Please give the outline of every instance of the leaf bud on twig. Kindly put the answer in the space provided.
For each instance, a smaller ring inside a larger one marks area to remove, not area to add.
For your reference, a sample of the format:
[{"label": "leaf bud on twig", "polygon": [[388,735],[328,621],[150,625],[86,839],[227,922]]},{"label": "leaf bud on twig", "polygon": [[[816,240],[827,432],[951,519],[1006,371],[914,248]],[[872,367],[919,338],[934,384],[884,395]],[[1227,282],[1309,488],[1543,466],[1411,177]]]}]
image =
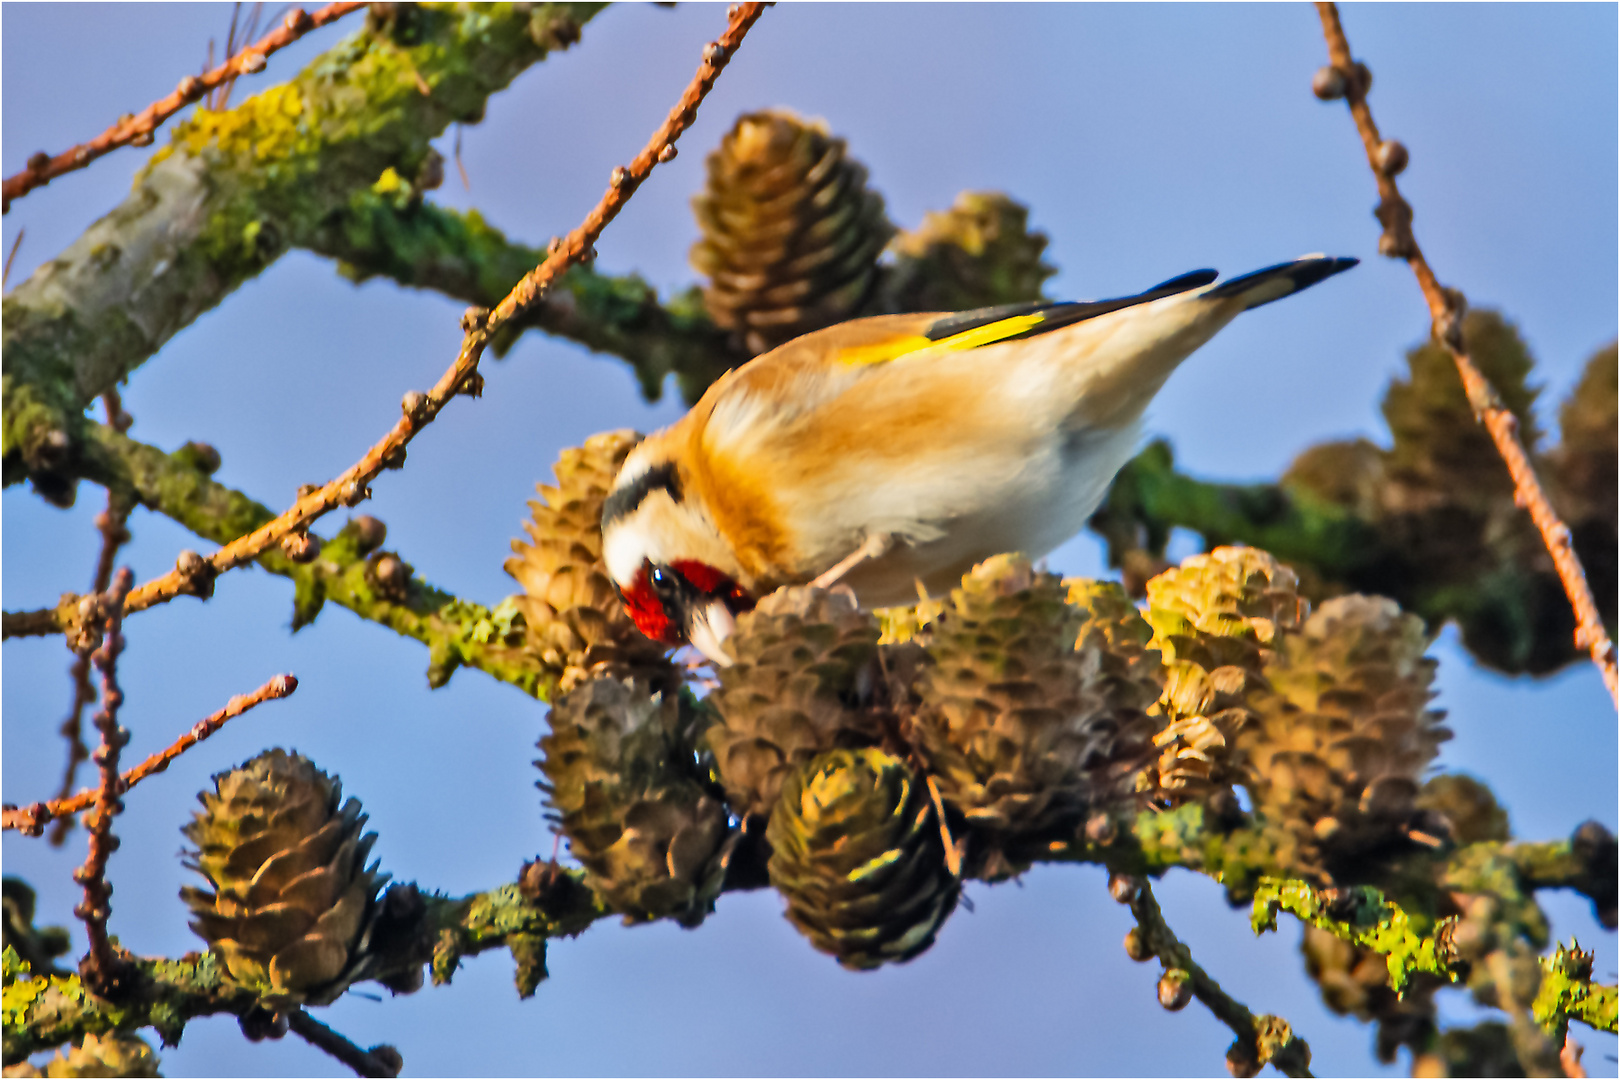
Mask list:
[{"label": "leaf bud on twig", "polygon": [[197,76],[187,75],[181,79],[177,85],[176,92],[184,98],[191,98],[199,94],[203,88],[201,80]]},{"label": "leaf bud on twig", "polygon": [[468,396],[476,399],[481,397],[484,389],[485,383],[484,377],[478,371],[471,371],[457,388],[456,394]]},{"label": "leaf bud on twig", "polygon": [[42,150],[31,155],[27,160],[26,166],[30,172],[43,172],[50,164],[51,160],[51,156]]},{"label": "leaf bud on twig", "polygon": [[703,53],[703,61],[712,66],[717,66],[725,61],[727,53],[724,47],[718,42],[712,42],[705,46]]},{"label": "leaf bud on twig", "polygon": [[382,468],[390,470],[397,470],[403,468],[407,457],[407,450],[405,446],[400,446],[386,456],[382,462]]},{"label": "leaf bud on twig", "polygon": [[212,565],[195,551],[187,549],[178,554],[174,570],[185,580],[183,590],[205,600],[212,596],[216,574]]},{"label": "leaf bud on twig", "polygon": [[182,447],[183,452],[187,453],[197,469],[207,475],[211,475],[221,467],[222,463],[221,455],[217,448],[208,443],[197,441],[189,441]]},{"label": "leaf bud on twig", "polygon": [[239,65],[241,71],[248,74],[255,74],[264,70],[267,64],[266,56],[257,52],[248,52],[242,56]]},{"label": "leaf bud on twig", "polygon": [[301,33],[308,29],[311,20],[309,15],[303,8],[296,8],[284,17],[284,26],[293,33]]},{"label": "leaf bud on twig", "polygon": [[353,507],[371,496],[370,488],[357,480],[352,480],[343,485],[339,493],[339,499],[342,504],[348,507]]},{"label": "leaf bud on twig", "polygon": [[1342,72],[1330,65],[1325,65],[1317,70],[1312,79],[1312,90],[1316,97],[1324,101],[1338,100],[1344,96],[1346,87]]},{"label": "leaf bud on twig", "polygon": [[379,593],[390,599],[402,599],[405,594],[411,570],[398,556],[391,553],[384,552],[376,555],[368,562],[368,573]]},{"label": "leaf bud on twig", "polygon": [[1142,886],[1142,881],[1136,876],[1114,872],[1110,875],[1108,886],[1109,891],[1114,900],[1122,904],[1128,904],[1134,902],[1140,893]]},{"label": "leaf bud on twig", "polygon": [[[388,1044],[378,1044],[368,1049],[367,1054],[391,1076],[397,1077],[403,1068],[403,1057],[399,1050]],[[422,977],[418,968],[418,978]]]},{"label": "leaf bud on twig", "polygon": [[1379,240],[1379,253],[1392,258],[1409,258],[1416,249],[1411,230],[1413,214],[1410,204],[1397,195],[1394,199],[1382,199],[1373,212],[1385,229]]},{"label": "leaf bud on twig", "polygon": [[677,148],[672,144],[666,144],[659,152],[657,159],[660,163],[667,163],[675,159],[678,153]]},{"label": "leaf bud on twig", "polygon": [[1375,155],[1377,172],[1384,177],[1391,178],[1401,173],[1409,164],[1409,151],[1400,141],[1386,140],[1379,145]]},{"label": "leaf bud on twig", "polygon": [[610,184],[614,187],[621,187],[625,185],[629,179],[629,173],[622,165],[614,168],[610,176]]},{"label": "leaf bud on twig", "polygon": [[[469,333],[482,328],[486,325],[490,313],[488,308],[477,306],[470,306],[463,312],[460,325],[464,333]],[[553,237],[553,245],[560,245],[560,241]]]},{"label": "leaf bud on twig", "polygon": [[1371,70],[1363,63],[1358,61],[1353,64],[1347,84],[1347,89],[1353,87],[1363,98],[1369,92],[1373,82]]},{"label": "leaf bud on twig", "polygon": [[414,422],[419,419],[421,413],[427,402],[427,395],[419,391],[412,390],[402,396],[401,406],[403,415]]},{"label": "leaf bud on twig", "polygon": [[1226,1052],[1227,1068],[1233,1077],[1245,1078],[1257,1076],[1262,1068],[1251,1046],[1247,1045],[1241,1040],[1235,1040]]},{"label": "leaf bud on twig", "polygon": [[1117,837],[1118,832],[1117,827],[1112,817],[1106,813],[1099,811],[1091,815],[1085,823],[1085,835],[1087,840],[1100,846],[1110,846]]},{"label": "leaf bud on twig", "polygon": [[1130,959],[1137,962],[1145,962],[1153,957],[1153,953],[1140,927],[1135,927],[1127,932],[1123,941],[1124,949]]},{"label": "leaf bud on twig", "polygon": [[1193,994],[1189,973],[1179,968],[1166,971],[1159,981],[1157,987],[1158,1000],[1162,1007],[1169,1011],[1180,1011],[1191,1001]]},{"label": "leaf bud on twig", "polygon": [[351,525],[354,531],[355,542],[360,554],[365,555],[377,549],[385,542],[387,531],[386,524],[371,515],[362,515],[351,520]]},{"label": "leaf bud on twig", "polygon": [[262,1006],[256,1006],[239,1018],[239,1026],[244,1036],[251,1042],[258,1042],[267,1039],[280,1039],[288,1032],[289,1024],[286,1013],[282,1011],[273,1012]]},{"label": "leaf bud on twig", "polygon": [[311,562],[319,555],[321,548],[320,540],[306,532],[295,532],[283,537],[281,544],[282,552],[293,562],[302,564]]}]

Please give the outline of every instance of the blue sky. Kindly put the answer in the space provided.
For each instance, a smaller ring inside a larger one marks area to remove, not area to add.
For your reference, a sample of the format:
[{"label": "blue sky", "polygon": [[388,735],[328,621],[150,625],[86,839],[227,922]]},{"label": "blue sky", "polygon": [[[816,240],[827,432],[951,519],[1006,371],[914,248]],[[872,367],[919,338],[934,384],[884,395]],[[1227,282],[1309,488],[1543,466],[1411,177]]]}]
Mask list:
[{"label": "blue sky", "polygon": [[[1377,398],[1427,328],[1422,299],[1405,266],[1377,257],[1373,183],[1346,110],[1311,97],[1308,81],[1326,53],[1310,5],[783,5],[767,11],[681,145],[598,243],[602,270],[640,272],[662,289],[685,287],[703,159],[740,112],[779,104],[825,120],[867,166],[896,223],[910,227],[966,189],[1001,189],[1027,203],[1060,271],[1047,290],[1063,299],[1118,295],[1203,265],[1236,274],[1311,250],[1363,258],[1356,271],[1238,321],[1173,377],[1148,420],[1192,473],[1231,480],[1274,476],[1308,443],[1355,434],[1384,438]],[[772,892],[727,896],[700,930],[604,924],[551,948],[551,979],[529,1003],[516,1001],[504,953],[471,961],[451,987],[380,1003],[350,994],[324,1017],[358,1042],[398,1044],[412,1073],[1219,1074],[1230,1034],[1196,1006],[1172,1016],[1154,1003],[1155,967],[1130,964],[1118,943],[1130,924],[1093,868],[1040,868],[1015,885],[969,887],[978,910],[955,915],[932,951],[908,966],[855,976],[813,951],[783,919]],[[134,756],[155,750],[228,699],[285,670],[300,676],[299,693],[238,721],[129,797],[113,867],[113,928],[136,952],[176,954],[197,946],[178,900],[180,827],[209,775],[274,744],[309,753],[367,805],[385,870],[450,893],[489,888],[550,847],[531,766],[545,708],[472,670],[429,693],[422,648],[336,608],[292,637],[290,585],[250,568],[221,580],[213,601],[180,600],[132,619],[121,673]],[[1349,5],[1345,29],[1375,74],[1372,103],[1383,131],[1412,149],[1402,186],[1416,208],[1415,230],[1443,280],[1515,318],[1537,357],[1547,425],[1589,354],[1616,336],[1616,10],[1612,5]],[[293,253],[203,317],[138,372],[124,394],[137,438],[168,448],[199,438],[223,452],[219,479],[275,507],[346,467],[395,420],[401,393],[429,385],[455,355],[460,304],[377,281],[353,287],[321,259]],[[676,400],[646,405],[620,362],[532,334],[486,371],[486,397],[456,400],[366,506],[427,581],[488,604],[515,590],[499,566],[558,450],[611,426],[650,430],[680,415]],[[575,225],[672,104],[725,15],[718,4],[611,8],[586,27],[581,45],[522,76],[461,139],[470,190],[450,167],[439,201],[477,209],[516,238],[538,243]],[[1,167],[12,173],[37,149],[59,150],[169,91],[226,32],[230,5],[7,5],[0,9]],[[1456,732],[1439,761],[1488,778],[1525,837],[1561,837],[1588,816],[1616,827],[1616,724],[1598,678],[1583,665],[1537,683],[1477,671],[1448,630],[1439,641],[1441,699]],[[1206,968],[1255,1010],[1280,1012],[1313,1044],[1318,1075],[1397,1074],[1371,1059],[1369,1029],[1326,1013],[1300,967],[1295,926],[1257,940],[1208,879],[1177,873],[1159,887],[1168,916]],[[89,583],[101,493],[86,485],[74,510],[56,511],[19,487],[0,495],[0,592],[7,610],[39,606]],[[21,640],[0,651],[4,799],[25,802],[53,791],[64,749],[54,732],[68,704],[67,654],[59,641]],[[13,278],[20,280],[118,202],[149,151],[123,150],[20,201],[2,222],[5,247],[26,228]],[[163,1063],[168,1075],[329,1074],[337,1065],[295,1039],[249,1046],[224,1019],[195,1023]],[[60,851],[7,833],[3,861],[39,887],[45,918],[70,922],[79,840]],[[124,557],[145,580],[198,542],[169,521],[139,512]],[[1614,980],[1615,942],[1572,897],[1546,897],[1556,934],[1597,948],[1599,977]],[[287,49],[238,97],[285,77],[352,28],[351,22]],[[1102,574],[1099,543],[1083,535],[1052,558],[1065,573]],[[1612,1071],[1616,1040],[1582,1031],[1594,1075]]]}]

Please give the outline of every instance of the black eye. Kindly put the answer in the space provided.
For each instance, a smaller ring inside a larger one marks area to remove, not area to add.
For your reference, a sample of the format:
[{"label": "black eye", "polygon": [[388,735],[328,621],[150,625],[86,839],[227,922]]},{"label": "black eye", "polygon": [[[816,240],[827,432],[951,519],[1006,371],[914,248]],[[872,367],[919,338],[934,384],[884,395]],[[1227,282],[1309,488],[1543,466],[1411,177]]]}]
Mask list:
[{"label": "black eye", "polygon": [[661,568],[654,567],[650,573],[650,581],[655,590],[661,592],[667,592],[673,589],[674,583],[668,574]]}]

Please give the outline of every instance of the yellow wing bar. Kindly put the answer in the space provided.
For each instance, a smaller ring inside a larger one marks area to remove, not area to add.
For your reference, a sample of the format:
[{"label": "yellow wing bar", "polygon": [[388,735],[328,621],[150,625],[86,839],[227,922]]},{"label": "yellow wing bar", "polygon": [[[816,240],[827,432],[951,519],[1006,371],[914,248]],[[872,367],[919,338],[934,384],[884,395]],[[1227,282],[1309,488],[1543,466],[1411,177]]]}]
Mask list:
[{"label": "yellow wing bar", "polygon": [[931,359],[943,354],[982,347],[1026,332],[1046,321],[1047,316],[1042,311],[1003,319],[935,341],[921,335],[902,335],[884,341],[842,349],[838,355],[839,362],[850,366],[873,365],[901,358],[912,359]]}]

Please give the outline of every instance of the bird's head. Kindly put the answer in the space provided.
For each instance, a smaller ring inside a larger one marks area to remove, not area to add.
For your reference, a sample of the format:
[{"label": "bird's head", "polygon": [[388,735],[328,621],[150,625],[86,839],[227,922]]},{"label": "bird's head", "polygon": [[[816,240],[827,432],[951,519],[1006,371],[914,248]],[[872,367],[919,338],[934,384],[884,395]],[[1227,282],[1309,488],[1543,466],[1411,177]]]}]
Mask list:
[{"label": "bird's head", "polygon": [[734,628],[736,615],[753,607],[754,599],[738,581],[742,574],[736,559],[696,497],[683,486],[679,468],[669,457],[659,454],[655,435],[630,453],[604,504],[602,521],[604,562],[624,601],[627,613],[644,636],[670,645],[691,644],[712,661],[723,666],[731,662],[721,646]]}]

